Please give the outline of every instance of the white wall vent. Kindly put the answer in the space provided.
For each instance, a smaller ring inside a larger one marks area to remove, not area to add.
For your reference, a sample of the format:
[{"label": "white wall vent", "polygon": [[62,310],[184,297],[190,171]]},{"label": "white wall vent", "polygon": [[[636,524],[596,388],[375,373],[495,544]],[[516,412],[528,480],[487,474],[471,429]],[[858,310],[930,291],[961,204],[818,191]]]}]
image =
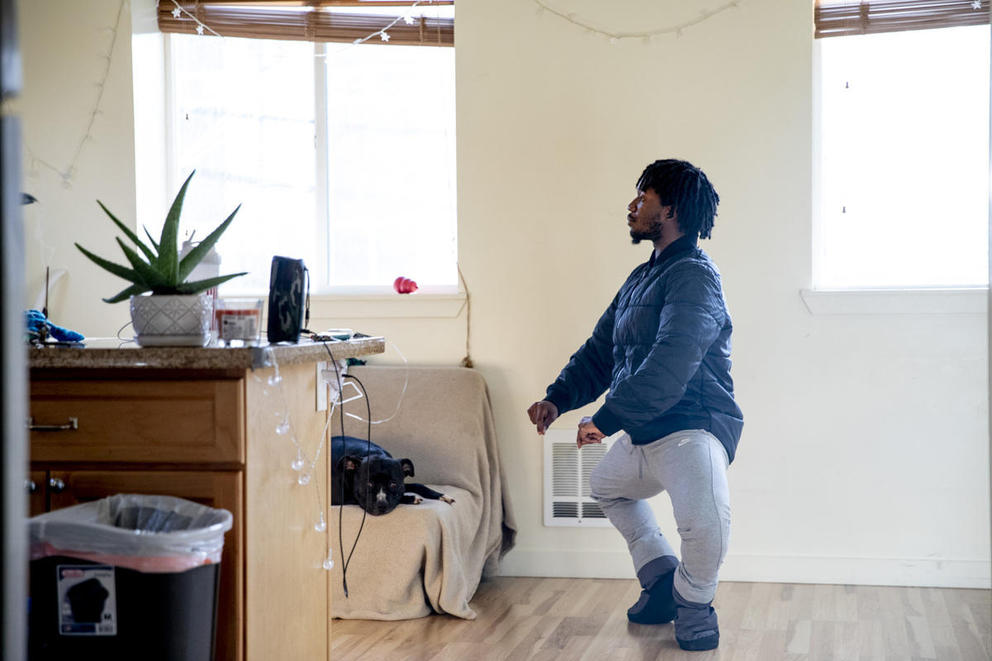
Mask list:
[{"label": "white wall vent", "polygon": [[544,526],[594,527],[609,527],[610,523],[599,506],[590,496],[589,478],[593,469],[606,454],[614,438],[609,436],[602,444],[585,445],[580,451],[576,445],[576,430],[548,430],[544,437]]}]

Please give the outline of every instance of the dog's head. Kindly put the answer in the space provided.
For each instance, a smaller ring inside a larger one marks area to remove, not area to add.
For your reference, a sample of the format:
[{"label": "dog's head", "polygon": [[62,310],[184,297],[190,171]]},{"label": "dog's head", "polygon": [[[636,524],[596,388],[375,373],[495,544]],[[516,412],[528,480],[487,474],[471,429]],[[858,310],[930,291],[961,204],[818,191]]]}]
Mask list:
[{"label": "dog's head", "polygon": [[414,475],[414,468],[410,459],[396,459],[380,456],[373,456],[365,458],[349,455],[342,458],[339,463],[339,469],[346,489],[350,486],[355,500],[368,514],[381,515],[390,512],[399,504],[404,494],[404,478]]}]

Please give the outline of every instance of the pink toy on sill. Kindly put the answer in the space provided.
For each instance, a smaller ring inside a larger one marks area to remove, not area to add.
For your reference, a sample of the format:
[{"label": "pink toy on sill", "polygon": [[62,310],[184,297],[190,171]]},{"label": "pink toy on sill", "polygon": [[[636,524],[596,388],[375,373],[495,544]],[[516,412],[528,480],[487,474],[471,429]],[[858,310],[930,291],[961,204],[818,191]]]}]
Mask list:
[{"label": "pink toy on sill", "polygon": [[393,287],[396,292],[400,294],[409,294],[417,291],[418,287],[417,283],[411,279],[401,276],[394,279]]}]

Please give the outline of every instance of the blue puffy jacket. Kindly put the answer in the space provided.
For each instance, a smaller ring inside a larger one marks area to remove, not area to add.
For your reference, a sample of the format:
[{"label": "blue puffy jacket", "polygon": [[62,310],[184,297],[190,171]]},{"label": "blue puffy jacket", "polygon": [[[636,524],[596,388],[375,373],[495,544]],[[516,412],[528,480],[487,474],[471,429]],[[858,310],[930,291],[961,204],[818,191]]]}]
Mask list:
[{"label": "blue puffy jacket", "polygon": [[732,462],[743,425],[742,414],[734,399],[730,356],[732,324],[723,296],[719,272],[712,260],[687,236],[666,247],[662,254],[635,268],[596,325],[592,335],[572,357],[544,397],[556,405],[560,414],[592,402],[609,387],[604,404],[593,417],[594,424],[607,436],[623,429],[635,444],[646,444],[679,430],[705,429],[720,440]]}]

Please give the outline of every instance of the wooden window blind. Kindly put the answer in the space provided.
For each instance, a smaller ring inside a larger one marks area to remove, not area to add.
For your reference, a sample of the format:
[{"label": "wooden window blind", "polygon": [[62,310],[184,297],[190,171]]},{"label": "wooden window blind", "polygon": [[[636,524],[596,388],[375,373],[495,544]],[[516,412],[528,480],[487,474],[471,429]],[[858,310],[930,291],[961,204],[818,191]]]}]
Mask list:
[{"label": "wooden window blind", "polygon": [[[396,18],[404,16],[403,7],[413,7],[413,1],[384,0],[178,0],[179,6],[198,20],[193,20],[186,12],[175,17],[176,4],[170,0],[158,0],[158,24],[161,32],[195,34],[199,21],[222,36],[268,39],[351,43],[388,27],[388,42],[376,37],[364,43],[387,45],[454,46],[454,18],[414,16],[412,25]],[[453,0],[435,0],[417,3],[416,9],[455,4]],[[392,8],[394,12],[375,14],[358,13],[355,8]],[[348,8],[347,12],[334,9]]]},{"label": "wooden window blind", "polygon": [[816,0],[814,10],[815,38],[832,37],[986,24],[990,22],[990,0]]}]

